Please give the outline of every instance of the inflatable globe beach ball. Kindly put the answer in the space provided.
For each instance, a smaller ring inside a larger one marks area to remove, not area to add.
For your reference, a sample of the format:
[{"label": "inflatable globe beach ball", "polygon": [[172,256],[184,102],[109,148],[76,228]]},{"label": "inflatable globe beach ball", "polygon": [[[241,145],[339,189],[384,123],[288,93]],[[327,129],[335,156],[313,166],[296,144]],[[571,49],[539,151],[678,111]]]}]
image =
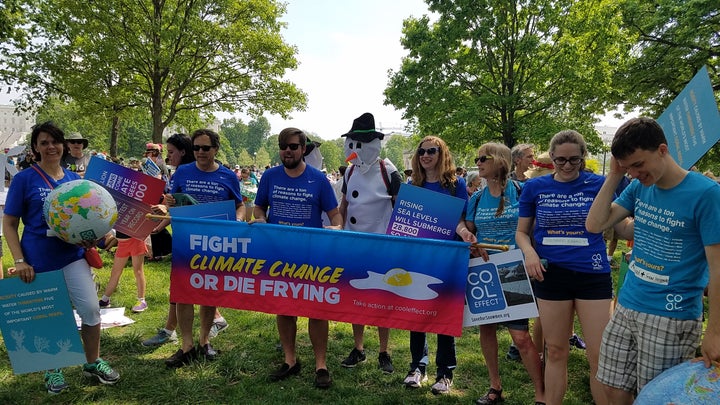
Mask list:
[{"label": "inflatable globe beach ball", "polygon": [[61,239],[68,243],[75,244],[85,241],[97,240],[105,235],[113,226],[117,218],[117,206],[111,194],[101,186],[88,180],[80,179],[61,184],[46,197],[43,208],[46,221],[50,229]]},{"label": "inflatable globe beach ball", "polygon": [[644,386],[633,405],[663,405],[667,404],[680,405],[716,405],[720,403],[720,366],[716,363],[706,369],[703,362],[686,361],[663,372]]}]

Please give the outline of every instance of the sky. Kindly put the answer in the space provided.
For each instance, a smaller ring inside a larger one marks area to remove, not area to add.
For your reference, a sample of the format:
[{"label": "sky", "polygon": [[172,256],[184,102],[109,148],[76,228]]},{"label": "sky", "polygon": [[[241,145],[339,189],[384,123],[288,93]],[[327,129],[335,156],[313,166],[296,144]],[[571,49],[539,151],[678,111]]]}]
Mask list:
[{"label": "sky", "polygon": [[325,0],[288,0],[287,12],[280,20],[287,23],[287,28],[282,32],[286,42],[297,47],[298,68],[294,71],[289,71],[286,78],[294,83],[308,95],[308,105],[306,111],[292,113],[292,118],[286,120],[278,116],[266,116],[269,120],[274,134],[290,125],[315,134],[324,139],[334,139],[350,130],[353,120],[366,112],[373,113],[377,130],[387,133],[404,128],[402,112],[391,106],[383,106],[383,93],[388,81],[388,70],[399,70],[402,58],[406,53],[400,44],[403,20],[411,16],[418,17],[429,13],[427,6],[422,0],[359,0],[347,1]]}]

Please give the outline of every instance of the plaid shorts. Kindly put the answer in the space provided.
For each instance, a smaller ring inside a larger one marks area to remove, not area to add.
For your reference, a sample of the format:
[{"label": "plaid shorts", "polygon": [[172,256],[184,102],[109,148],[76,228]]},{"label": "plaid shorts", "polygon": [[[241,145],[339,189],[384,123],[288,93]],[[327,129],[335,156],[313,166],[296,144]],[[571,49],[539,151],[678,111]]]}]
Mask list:
[{"label": "plaid shorts", "polygon": [[597,379],[603,384],[635,394],[646,384],[663,371],[694,357],[702,335],[702,320],[683,320],[639,312],[618,305],[603,334],[597,375]]}]

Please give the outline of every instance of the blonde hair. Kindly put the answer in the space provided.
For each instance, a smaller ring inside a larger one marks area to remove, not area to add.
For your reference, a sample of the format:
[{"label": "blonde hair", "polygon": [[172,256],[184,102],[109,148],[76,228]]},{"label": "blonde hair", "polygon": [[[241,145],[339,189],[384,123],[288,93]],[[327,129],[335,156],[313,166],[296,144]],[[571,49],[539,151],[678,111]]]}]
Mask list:
[{"label": "blonde hair", "polygon": [[497,210],[494,216],[498,217],[502,215],[505,207],[505,189],[507,185],[512,164],[511,150],[506,145],[498,143],[485,143],[478,150],[478,155],[486,155],[493,156],[491,162],[497,173],[497,177],[495,179],[501,185],[501,193]]},{"label": "blonde hair", "polygon": [[456,172],[456,168],[454,164],[447,144],[440,138],[436,136],[425,136],[419,143],[413,156],[411,161],[412,169],[412,184],[418,186],[423,186],[426,180],[426,174],[425,170],[420,164],[417,150],[422,144],[427,142],[431,143],[438,148],[438,153],[437,170],[440,175],[440,183],[443,188],[450,190],[452,183],[457,183]]}]

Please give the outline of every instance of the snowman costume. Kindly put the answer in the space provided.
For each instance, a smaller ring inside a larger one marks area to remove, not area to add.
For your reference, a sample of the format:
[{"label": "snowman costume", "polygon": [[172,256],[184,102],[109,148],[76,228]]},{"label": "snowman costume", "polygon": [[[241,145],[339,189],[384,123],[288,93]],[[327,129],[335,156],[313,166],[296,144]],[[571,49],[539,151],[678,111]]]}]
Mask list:
[{"label": "snowman costume", "polygon": [[[389,159],[381,160],[380,156],[381,144],[384,134],[375,130],[374,117],[368,112],[353,121],[351,131],[341,136],[346,138],[344,145],[344,151],[348,162],[352,163],[345,173],[342,191],[347,205],[347,212],[345,220],[345,229],[355,231],[381,234],[385,233],[392,214],[394,199],[398,192],[402,179],[398,171]],[[385,165],[385,174],[380,165]],[[383,177],[387,177],[388,185]]]}]

